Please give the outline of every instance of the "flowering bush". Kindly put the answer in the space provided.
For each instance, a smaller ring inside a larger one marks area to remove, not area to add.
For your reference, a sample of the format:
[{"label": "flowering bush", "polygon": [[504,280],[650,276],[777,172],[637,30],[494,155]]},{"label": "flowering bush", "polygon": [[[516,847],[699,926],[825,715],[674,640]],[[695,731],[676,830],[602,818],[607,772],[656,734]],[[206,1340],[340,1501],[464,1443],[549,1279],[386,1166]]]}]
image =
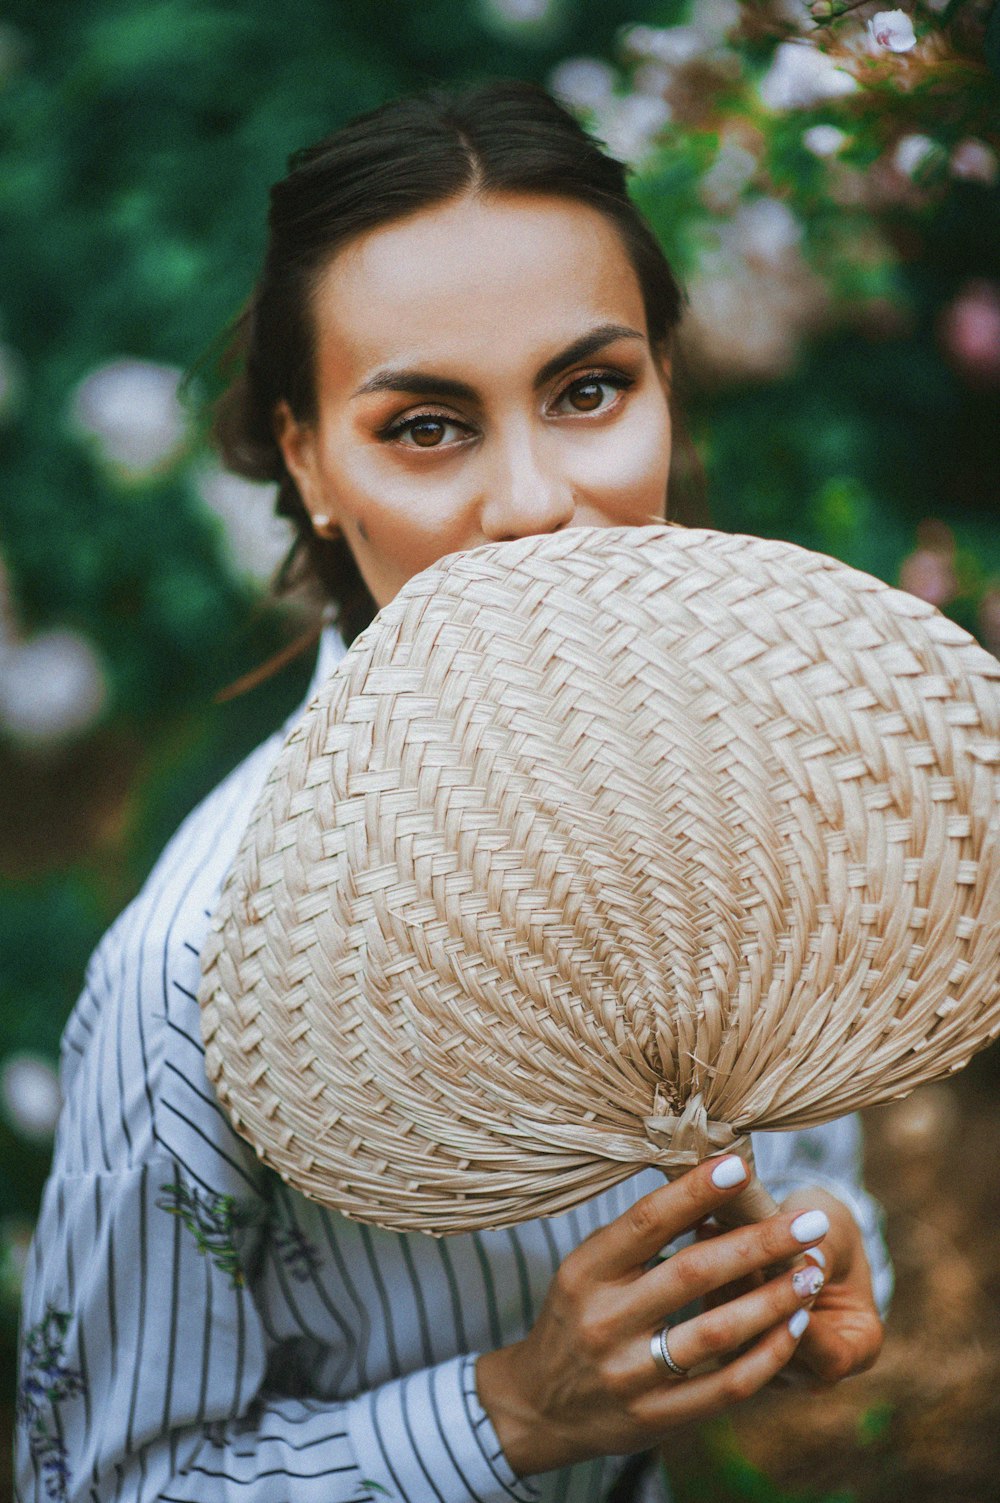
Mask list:
[{"label": "flowering bush", "polygon": [[[836,554],[938,602],[983,636],[994,633],[1000,557],[995,498],[1000,488],[996,452],[986,436],[1000,417],[1000,219],[1000,121],[994,103],[1000,67],[1000,11],[984,0],[911,0],[899,9],[845,0],[772,0],[740,5],[731,0],[680,0],[662,9],[667,24],[630,26],[621,35],[615,60],[570,57],[551,75],[550,84],[604,139],[628,139],[637,196],[686,284],[689,306],[680,331],[680,363],[712,490],[711,515],[721,526],[780,535]],[[940,515],[963,565],[943,595],[941,555],[916,543],[920,526]],[[962,418],[970,405],[980,408],[981,422]]]}]

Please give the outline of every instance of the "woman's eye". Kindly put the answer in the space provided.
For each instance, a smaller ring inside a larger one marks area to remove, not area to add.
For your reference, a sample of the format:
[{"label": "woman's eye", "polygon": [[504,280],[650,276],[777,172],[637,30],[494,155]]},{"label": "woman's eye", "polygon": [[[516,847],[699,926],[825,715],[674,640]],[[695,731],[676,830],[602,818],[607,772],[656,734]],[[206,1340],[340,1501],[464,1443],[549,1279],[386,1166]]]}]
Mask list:
[{"label": "woman's eye", "polygon": [[569,399],[575,411],[587,413],[602,410],[612,404],[604,400],[607,387],[613,392],[629,389],[634,383],[631,378],[616,375],[604,374],[599,376],[587,376],[574,381],[562,395],[561,400]]},{"label": "woman's eye", "polygon": [[452,429],[459,433],[466,431],[463,426],[441,414],[425,413],[389,426],[381,436],[388,440],[399,440],[406,433],[411,441],[403,442],[404,447],[432,448],[442,446],[446,430]]}]

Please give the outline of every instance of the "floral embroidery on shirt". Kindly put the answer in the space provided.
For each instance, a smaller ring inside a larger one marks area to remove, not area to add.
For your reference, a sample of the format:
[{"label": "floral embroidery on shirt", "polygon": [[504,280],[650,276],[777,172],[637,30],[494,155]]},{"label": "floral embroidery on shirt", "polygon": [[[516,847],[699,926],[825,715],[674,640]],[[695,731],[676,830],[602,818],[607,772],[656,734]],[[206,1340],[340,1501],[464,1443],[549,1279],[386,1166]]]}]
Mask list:
[{"label": "floral embroidery on shirt", "polygon": [[195,1186],[186,1184],[178,1174],[173,1183],[159,1186],[163,1197],[156,1202],[157,1207],[179,1218],[192,1234],[200,1254],[209,1256],[216,1267],[230,1278],[230,1288],[242,1287],[246,1281],[237,1244],[238,1234],[259,1220],[255,1207],[239,1203],[233,1195],[204,1193]]},{"label": "floral embroidery on shirt", "polygon": [[65,1503],[70,1475],[66,1448],[59,1425],[58,1403],[84,1392],[82,1375],[64,1362],[64,1346],[71,1315],[47,1304],[44,1317],[25,1334],[24,1378],[17,1398],[17,1414],[26,1424],[31,1456],[40,1469],[49,1498]]},{"label": "floral embroidery on shirt", "polygon": [[314,1243],[297,1227],[280,1227],[274,1230],[273,1240],[283,1263],[293,1278],[298,1282],[304,1282],[314,1275],[322,1265],[322,1259]]}]

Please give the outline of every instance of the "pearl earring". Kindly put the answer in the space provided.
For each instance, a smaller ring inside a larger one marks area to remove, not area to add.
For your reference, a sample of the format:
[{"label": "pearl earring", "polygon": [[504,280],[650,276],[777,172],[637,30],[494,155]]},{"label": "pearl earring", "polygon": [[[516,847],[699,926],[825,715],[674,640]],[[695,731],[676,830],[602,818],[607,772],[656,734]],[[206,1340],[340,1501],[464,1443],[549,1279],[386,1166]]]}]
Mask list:
[{"label": "pearl earring", "polygon": [[323,528],[329,526],[330,520],[329,515],[318,513],[313,515],[313,521],[314,527],[318,530]]}]

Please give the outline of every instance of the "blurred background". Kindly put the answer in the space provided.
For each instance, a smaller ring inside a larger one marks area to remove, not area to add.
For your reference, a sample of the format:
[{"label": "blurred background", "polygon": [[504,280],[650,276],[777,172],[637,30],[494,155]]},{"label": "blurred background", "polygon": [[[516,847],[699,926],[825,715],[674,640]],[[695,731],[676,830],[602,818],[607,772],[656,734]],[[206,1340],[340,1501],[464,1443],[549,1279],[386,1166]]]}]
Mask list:
[{"label": "blurred background", "polygon": [[[318,601],[303,589],[277,596],[270,586],[292,539],[268,489],[225,475],[207,446],[205,407],[218,388],[212,343],[250,291],[262,248],[268,185],[284,173],[287,154],[391,96],[432,83],[510,75],[544,82],[633,170],[633,187],[689,294],[678,363],[688,433],[672,475],[672,514],[692,523],[786,539],[836,556],[932,602],[1000,654],[1000,7],[987,0],[909,0],[899,9],[829,0],[285,0],[282,6],[202,0],[7,0],[0,11],[0,1285],[0,1419],[12,1425],[19,1282],[58,1113],[57,1044],[93,945],[137,890],[179,820],[302,698],[315,658],[310,649],[241,695],[226,689],[314,625]],[[802,1503],[993,1498],[1000,1480],[1000,1055],[991,1049],[956,1081],[868,1115],[869,1182],[885,1203],[899,1283],[885,1354],[875,1371],[826,1395],[786,1398],[678,1438],[673,1467],[678,1498]]]}]

